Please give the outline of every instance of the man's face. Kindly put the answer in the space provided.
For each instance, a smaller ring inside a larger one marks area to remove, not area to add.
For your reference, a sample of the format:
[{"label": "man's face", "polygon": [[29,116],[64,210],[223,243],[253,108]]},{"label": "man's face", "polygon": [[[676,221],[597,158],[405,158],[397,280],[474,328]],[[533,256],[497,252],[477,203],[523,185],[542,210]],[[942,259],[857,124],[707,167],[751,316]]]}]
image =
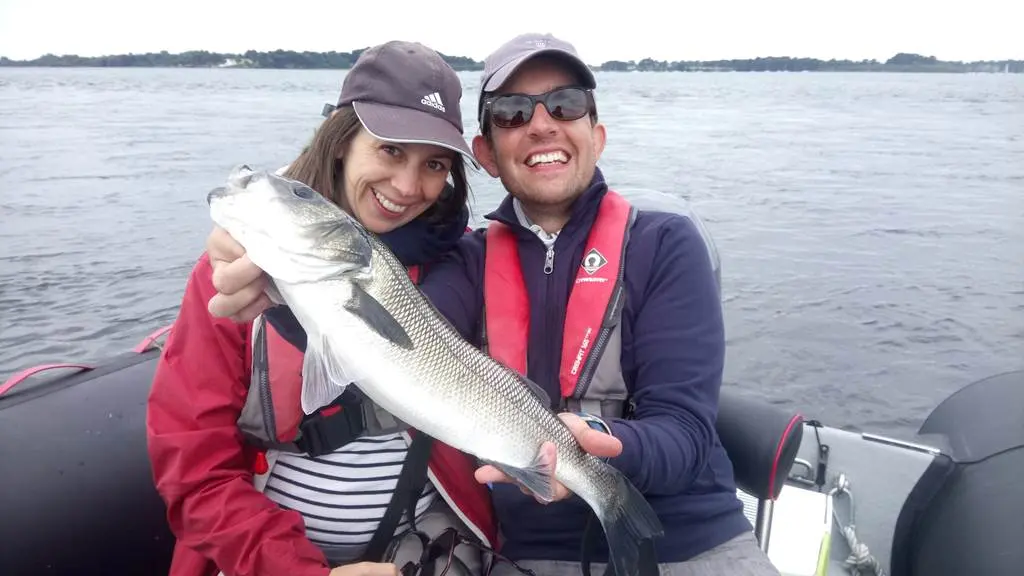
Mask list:
[{"label": "man's face", "polygon": [[[567,209],[576,198],[584,192],[592,179],[597,162],[604,148],[606,134],[604,126],[598,123],[593,124],[589,115],[570,121],[554,119],[542,103],[535,104],[531,121],[515,128],[503,128],[491,124],[488,128],[492,134],[490,140],[478,134],[473,141],[474,152],[478,160],[491,176],[500,178],[508,192],[527,205]],[[574,77],[561,63],[538,57],[524,64],[509,78],[496,95],[517,93],[539,95],[561,87],[577,85]]]}]

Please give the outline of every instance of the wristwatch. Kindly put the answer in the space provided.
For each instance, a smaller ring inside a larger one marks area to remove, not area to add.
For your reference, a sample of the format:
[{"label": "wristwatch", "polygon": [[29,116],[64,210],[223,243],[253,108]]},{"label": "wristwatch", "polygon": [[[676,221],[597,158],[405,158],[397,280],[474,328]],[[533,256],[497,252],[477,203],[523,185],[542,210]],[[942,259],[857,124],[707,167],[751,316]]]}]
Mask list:
[{"label": "wristwatch", "polygon": [[610,428],[604,420],[596,416],[582,412],[576,412],[575,414],[583,420],[591,428],[607,434],[612,435]]}]

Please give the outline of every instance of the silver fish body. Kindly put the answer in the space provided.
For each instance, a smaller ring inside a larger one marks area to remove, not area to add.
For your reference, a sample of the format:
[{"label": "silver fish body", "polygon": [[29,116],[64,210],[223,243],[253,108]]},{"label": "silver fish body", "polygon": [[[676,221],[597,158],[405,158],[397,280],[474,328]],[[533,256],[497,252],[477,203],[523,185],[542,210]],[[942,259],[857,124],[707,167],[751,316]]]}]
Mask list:
[{"label": "silver fish body", "polygon": [[[307,412],[335,398],[351,382],[384,409],[421,432],[499,468],[545,500],[552,495],[551,474],[593,509],[607,536],[612,564],[620,576],[636,574],[640,541],[662,535],[661,523],[647,501],[617,469],[582,450],[569,430],[544,401],[540,387],[473,347],[441,316],[410,279],[406,269],[382,242],[341,209],[300,183],[269,174],[252,172],[244,167],[233,172],[228,185],[209,194],[212,217],[245,247],[250,259],[268,273],[280,298],[289,306],[308,336],[302,401]],[[553,472],[540,446],[548,440],[554,444],[557,456]]]}]

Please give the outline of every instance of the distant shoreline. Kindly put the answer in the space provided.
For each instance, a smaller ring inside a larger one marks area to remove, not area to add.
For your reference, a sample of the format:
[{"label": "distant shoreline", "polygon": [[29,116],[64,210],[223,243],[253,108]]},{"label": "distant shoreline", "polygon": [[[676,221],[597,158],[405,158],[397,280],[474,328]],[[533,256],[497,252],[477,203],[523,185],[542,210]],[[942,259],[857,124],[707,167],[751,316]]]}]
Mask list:
[{"label": "distant shoreline", "polygon": [[[716,72],[869,72],[934,73],[1024,73],[1024,60],[979,61],[967,62],[938,60],[934,57],[910,53],[899,53],[884,62],[873,60],[822,60],[813,58],[767,57],[705,61],[658,61],[649,58],[637,61],[608,61],[590,68],[596,71]],[[348,70],[361,53],[363,49],[350,52],[300,52],[279,50],[270,52],[249,51],[239,54],[193,51],[172,54],[168,52],[108,55],[95,57],[48,54],[32,60],[14,60],[0,56],[0,67],[39,67],[170,68],[329,69]],[[466,57],[441,55],[457,71],[481,71],[484,63]]]}]

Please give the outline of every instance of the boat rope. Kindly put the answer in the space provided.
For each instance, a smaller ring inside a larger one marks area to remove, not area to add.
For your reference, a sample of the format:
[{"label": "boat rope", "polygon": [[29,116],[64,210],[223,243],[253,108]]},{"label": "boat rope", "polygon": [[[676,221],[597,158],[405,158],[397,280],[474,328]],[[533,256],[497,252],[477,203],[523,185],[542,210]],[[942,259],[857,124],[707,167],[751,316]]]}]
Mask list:
[{"label": "boat rope", "polygon": [[[879,562],[871,553],[867,545],[860,541],[856,533],[854,500],[849,481],[845,474],[840,473],[835,482],[835,486],[830,490],[829,495],[834,498],[832,515],[847,543],[851,552],[844,562],[844,567],[854,576],[867,576],[871,574],[878,576],[886,576],[885,572]],[[836,496],[845,494],[849,501],[850,523],[845,525],[840,521],[835,509]]]}]

